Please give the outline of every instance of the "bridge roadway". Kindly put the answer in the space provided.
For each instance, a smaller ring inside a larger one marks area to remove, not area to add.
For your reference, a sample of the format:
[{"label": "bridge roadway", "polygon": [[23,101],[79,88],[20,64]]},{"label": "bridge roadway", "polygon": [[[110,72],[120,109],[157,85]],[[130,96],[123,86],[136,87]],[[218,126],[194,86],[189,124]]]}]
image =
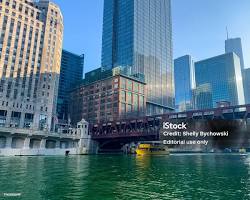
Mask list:
[{"label": "bridge roadway", "polygon": [[92,135],[92,139],[99,141],[106,140],[118,139],[120,140],[124,139],[137,140],[154,140],[159,138],[159,132],[161,128],[163,122],[169,121],[173,122],[178,120],[197,119],[224,119],[228,120],[239,119],[243,119],[250,123],[250,104],[247,105],[235,106],[216,108],[212,109],[200,110],[194,110],[185,112],[171,113],[164,114],[160,115],[139,117],[139,118],[122,119],[115,121],[90,125],[90,134]]}]

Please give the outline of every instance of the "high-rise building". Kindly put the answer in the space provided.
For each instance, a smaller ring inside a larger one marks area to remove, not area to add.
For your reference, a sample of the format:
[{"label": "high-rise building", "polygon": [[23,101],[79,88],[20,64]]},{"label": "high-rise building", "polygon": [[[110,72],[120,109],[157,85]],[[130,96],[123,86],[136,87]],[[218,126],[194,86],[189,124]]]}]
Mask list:
[{"label": "high-rise building", "polygon": [[58,119],[67,121],[68,119],[68,113],[69,95],[70,95],[69,91],[79,82],[83,79],[84,56],[83,54],[81,55],[77,55],[72,53],[65,50],[62,51],[61,67],[60,74],[59,87],[58,94],[57,109]]},{"label": "high-rise building", "polygon": [[133,74],[140,73],[144,74],[147,86],[148,93],[147,106],[147,115],[165,112],[174,109],[174,96],[173,73],[172,44],[172,31],[171,8],[171,0],[104,0],[104,7],[103,28],[102,49],[102,69],[110,69],[119,66],[131,66]]},{"label": "high-rise building", "polygon": [[211,84],[207,83],[200,85],[193,90],[193,96],[192,100],[194,108],[200,110],[212,108],[214,107],[213,104],[212,93]]},{"label": "high-rise building", "polygon": [[8,127],[31,128],[37,130],[52,130],[56,113],[56,106],[59,78],[61,58],[63,31],[63,17],[58,6],[51,2],[44,0],[37,1],[27,0],[8,0],[0,2],[1,13],[0,18],[0,107],[0,125]]},{"label": "high-rise building", "polygon": [[229,53],[234,52],[240,59],[241,70],[242,68],[243,70],[245,66],[244,65],[244,60],[242,48],[241,38],[230,38],[226,40],[225,41],[225,53]]},{"label": "high-rise building", "polygon": [[[234,53],[229,53],[203,60],[195,63],[195,71],[196,87],[198,88],[202,86],[206,85],[205,90],[206,95],[211,99],[212,95],[212,103],[213,107],[217,107],[219,102],[229,102],[230,105],[241,105],[245,104],[242,75],[239,57]],[[196,104],[196,108],[200,108],[201,106]],[[210,105],[209,101],[206,105]]]},{"label": "high-rise building", "polygon": [[244,68],[244,82],[245,98],[246,104],[250,104],[250,68],[246,68],[245,70]]},{"label": "high-rise building", "polygon": [[174,69],[175,89],[175,107],[176,111],[181,111],[179,112],[190,110],[193,108],[192,101],[192,90],[195,88],[195,84],[194,63],[190,55],[185,55],[174,60]]},{"label": "high-rise building", "polygon": [[144,76],[132,75],[128,72],[118,67],[103,72],[103,71],[99,68],[90,72],[86,73],[85,78],[79,85],[72,90],[70,97],[70,116],[71,122],[74,126],[78,122],[83,118],[92,123],[96,123],[116,120],[120,118],[133,117],[137,117],[143,115],[145,111],[146,103],[146,88],[144,80]]}]

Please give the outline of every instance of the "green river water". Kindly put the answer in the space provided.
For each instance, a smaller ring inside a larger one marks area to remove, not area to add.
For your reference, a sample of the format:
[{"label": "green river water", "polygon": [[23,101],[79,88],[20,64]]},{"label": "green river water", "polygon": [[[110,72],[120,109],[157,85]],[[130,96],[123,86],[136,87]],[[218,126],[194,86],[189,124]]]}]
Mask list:
[{"label": "green river water", "polygon": [[0,157],[0,199],[49,200],[79,199],[86,200],[110,200],[114,199],[121,200],[125,199],[138,200],[150,200],[171,199],[180,200],[193,199],[197,200],[204,199],[214,200],[219,199],[235,200],[240,199],[250,199],[250,155],[232,155],[228,154],[220,155],[210,154],[196,155],[181,155],[160,156],[150,157],[138,157],[130,155],[110,155],[55,157]]}]

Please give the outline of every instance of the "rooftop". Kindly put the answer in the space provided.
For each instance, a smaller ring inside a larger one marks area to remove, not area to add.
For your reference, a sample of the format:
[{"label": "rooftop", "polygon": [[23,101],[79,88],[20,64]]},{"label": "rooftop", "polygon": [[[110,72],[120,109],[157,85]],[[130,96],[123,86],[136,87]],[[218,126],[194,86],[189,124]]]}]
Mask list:
[{"label": "rooftop", "polygon": [[79,86],[84,86],[89,85],[95,82],[99,81],[119,75],[127,78],[133,80],[140,82],[145,84],[145,77],[144,75],[140,73],[136,74],[132,74],[131,71],[131,67],[116,67],[112,69],[106,70],[104,70],[100,67],[85,74],[85,79],[78,83],[76,87]]}]

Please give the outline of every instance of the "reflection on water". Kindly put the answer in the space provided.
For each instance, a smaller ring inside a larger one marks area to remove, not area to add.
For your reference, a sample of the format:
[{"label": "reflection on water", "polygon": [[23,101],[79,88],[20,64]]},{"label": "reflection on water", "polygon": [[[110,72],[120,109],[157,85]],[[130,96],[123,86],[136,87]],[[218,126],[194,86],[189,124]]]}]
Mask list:
[{"label": "reflection on water", "polygon": [[47,200],[52,199],[100,199],[104,200],[115,199],[123,200],[124,199],[153,199],[157,200],[162,199],[234,199],[250,199],[250,157],[246,155],[181,155],[159,156],[152,157],[148,156],[98,156],[42,157],[22,157],[0,158],[0,199],[3,199],[3,193],[22,193],[21,199],[34,199],[38,200],[43,199]]}]

